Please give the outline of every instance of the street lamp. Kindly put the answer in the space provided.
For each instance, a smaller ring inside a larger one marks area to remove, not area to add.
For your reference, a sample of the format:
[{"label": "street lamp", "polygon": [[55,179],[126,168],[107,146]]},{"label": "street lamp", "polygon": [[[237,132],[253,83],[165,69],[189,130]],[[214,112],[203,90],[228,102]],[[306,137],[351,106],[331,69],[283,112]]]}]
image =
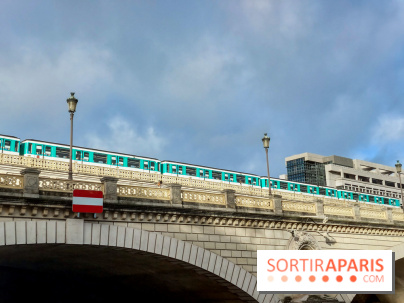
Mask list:
[{"label": "street lamp", "polygon": [[69,167],[68,180],[72,180],[73,173],[72,170],[72,154],[73,134],[73,117],[76,110],[76,106],[78,102],[78,101],[74,96],[75,92],[71,92],[71,94],[70,98],[67,99],[68,106],[68,110],[70,114],[71,125],[70,132],[70,158]]},{"label": "street lamp", "polygon": [[397,162],[395,165],[397,173],[399,177],[400,186],[401,194],[401,207],[404,208],[403,197],[403,190],[401,180],[401,178],[402,164],[398,162],[400,161],[398,159]]},{"label": "street lamp", "polygon": [[267,136],[267,133],[265,133],[263,138],[262,139],[262,140],[266,153],[267,168],[268,180],[269,194],[271,197],[271,186],[270,177],[269,168],[268,155],[268,151],[270,139],[271,138]]}]

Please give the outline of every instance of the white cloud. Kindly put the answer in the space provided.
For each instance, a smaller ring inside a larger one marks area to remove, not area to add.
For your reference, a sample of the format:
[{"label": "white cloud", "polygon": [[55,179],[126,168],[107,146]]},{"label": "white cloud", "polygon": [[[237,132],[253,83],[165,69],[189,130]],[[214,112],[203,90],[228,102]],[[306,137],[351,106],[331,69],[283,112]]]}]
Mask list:
[{"label": "white cloud", "polygon": [[97,92],[97,88],[102,88],[114,79],[113,72],[110,66],[114,59],[110,52],[95,45],[77,42],[68,44],[63,47],[59,45],[60,52],[56,51],[51,55],[46,53],[42,48],[33,41],[29,41],[24,45],[17,48],[11,59],[9,54],[2,56],[0,60],[0,93],[3,105],[8,105],[8,111],[12,116],[19,115],[30,115],[39,117],[46,113],[50,120],[53,113],[59,110],[65,98],[69,97],[69,91],[75,91],[78,98],[83,97],[83,92],[92,89],[96,92],[86,99],[86,104],[96,103],[103,92]]},{"label": "white cloud", "polygon": [[[242,64],[242,59],[232,51],[222,46],[216,41],[210,38],[203,38],[197,45],[196,49],[187,49],[187,51],[172,58],[171,67],[167,72],[163,81],[163,89],[171,96],[180,101],[189,101],[206,100],[210,93],[221,91],[228,88],[229,82],[233,80],[235,75],[231,71],[233,67],[238,66]],[[250,77],[244,73],[239,73],[236,78],[245,81]]]},{"label": "white cloud", "polygon": [[153,127],[149,127],[142,133],[138,131],[137,126],[130,123],[120,116],[115,116],[107,122],[107,129],[102,136],[98,134],[90,133],[86,134],[86,142],[88,142],[88,146],[99,149],[120,152],[143,156],[153,157],[158,158],[160,155],[167,143],[166,139],[157,135]]},{"label": "white cloud", "polygon": [[[314,2],[284,1],[252,0],[243,0],[238,7],[236,5],[237,14],[241,14],[242,20],[235,19],[237,26],[243,26],[250,29],[255,32],[262,34],[266,37],[279,34],[286,38],[291,38],[293,39],[308,34],[314,23],[315,17],[318,13],[318,4]],[[233,2],[231,2],[232,6],[234,7]],[[234,11],[231,7],[230,9]]]},{"label": "white cloud", "polygon": [[391,115],[384,115],[380,117],[376,126],[374,129],[374,134],[372,139],[375,144],[385,144],[393,142],[397,142],[404,139],[404,117],[395,117]]}]

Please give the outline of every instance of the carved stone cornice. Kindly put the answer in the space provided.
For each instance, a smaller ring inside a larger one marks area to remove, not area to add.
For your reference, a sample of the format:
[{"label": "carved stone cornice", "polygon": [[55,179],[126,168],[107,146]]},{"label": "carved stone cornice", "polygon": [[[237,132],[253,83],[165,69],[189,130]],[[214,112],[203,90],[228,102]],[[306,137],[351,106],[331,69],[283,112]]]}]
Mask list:
[{"label": "carved stone cornice", "polygon": [[[389,228],[344,224],[303,223],[299,221],[289,220],[285,218],[272,220],[268,219],[250,217],[242,214],[222,215],[212,215],[207,212],[206,216],[200,211],[196,214],[174,210],[148,210],[116,209],[105,207],[103,214],[97,214],[97,218],[93,218],[92,214],[82,214],[87,220],[104,221],[151,223],[165,223],[190,224],[207,225],[229,227],[244,227],[260,229],[270,229],[304,231],[329,232],[340,234],[386,235],[399,237],[404,236],[404,229],[400,228]],[[72,213],[71,206],[48,204],[23,204],[9,201],[0,203],[0,217],[25,218],[31,218],[39,219],[43,218],[64,219],[76,217],[78,214]]]}]

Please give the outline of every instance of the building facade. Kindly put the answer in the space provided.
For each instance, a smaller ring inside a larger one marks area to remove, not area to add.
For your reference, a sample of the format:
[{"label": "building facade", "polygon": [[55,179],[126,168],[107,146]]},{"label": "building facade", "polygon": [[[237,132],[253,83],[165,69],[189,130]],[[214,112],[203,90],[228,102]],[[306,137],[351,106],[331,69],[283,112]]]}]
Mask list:
[{"label": "building facade", "polygon": [[313,184],[319,186],[326,186],[358,192],[396,198],[401,198],[400,182],[395,167],[388,166],[366,161],[337,156],[325,156],[309,153],[303,153],[285,158],[287,170],[287,179],[291,181]]}]

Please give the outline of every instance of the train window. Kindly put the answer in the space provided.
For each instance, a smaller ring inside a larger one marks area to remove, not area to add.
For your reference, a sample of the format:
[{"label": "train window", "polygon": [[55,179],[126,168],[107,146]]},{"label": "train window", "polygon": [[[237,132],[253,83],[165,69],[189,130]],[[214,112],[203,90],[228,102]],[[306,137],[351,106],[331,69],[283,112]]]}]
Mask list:
[{"label": "train window", "polygon": [[4,143],[4,149],[6,150],[10,150],[11,145],[11,141],[9,140],[5,140]]},{"label": "train window", "polygon": [[288,183],[284,182],[280,182],[280,189],[287,189],[288,187]]},{"label": "train window", "polygon": [[256,179],[254,177],[253,181],[253,185],[256,185]]},{"label": "train window", "polygon": [[69,158],[69,149],[64,148],[56,147],[56,157],[63,158]]},{"label": "train window", "polygon": [[301,192],[305,192],[306,194],[307,190],[307,186],[305,185],[300,185],[300,190]]},{"label": "train window", "polygon": [[319,195],[326,195],[326,190],[323,188],[319,188]]},{"label": "train window", "polygon": [[149,169],[149,162],[147,161],[143,161],[143,165],[145,170]]},{"label": "train window", "polygon": [[115,156],[111,156],[111,163],[112,165],[116,165],[117,161],[116,157]]},{"label": "train window", "polygon": [[234,179],[232,173],[230,176],[230,180],[232,183]]},{"label": "train window", "polygon": [[359,200],[359,195],[355,193],[353,195],[353,200]]},{"label": "train window", "polygon": [[245,183],[245,176],[241,175],[237,175],[236,177],[236,181],[239,183]]},{"label": "train window", "polygon": [[51,146],[45,146],[45,154],[46,156],[50,156],[51,154]]},{"label": "train window", "polygon": [[76,151],[76,155],[75,156],[76,160],[81,160],[81,151]]},{"label": "train window", "polygon": [[221,173],[216,171],[212,171],[212,178],[217,180],[221,180]]},{"label": "train window", "polygon": [[201,177],[203,177],[203,172],[204,174],[203,170],[200,169],[199,172],[199,177],[203,178]]},{"label": "train window", "polygon": [[375,201],[375,197],[373,196],[369,196],[369,202],[374,202]]},{"label": "train window", "polygon": [[191,176],[196,176],[196,168],[186,167],[186,175]]},{"label": "train window", "polygon": [[140,168],[140,160],[131,158],[129,159],[128,160],[128,167],[136,168]]},{"label": "train window", "polygon": [[249,176],[247,179],[247,184],[251,184],[251,178]]},{"label": "train window", "polygon": [[228,181],[228,174],[224,174],[225,181]]},{"label": "train window", "polygon": [[205,170],[205,178],[209,178],[209,171]]},{"label": "train window", "polygon": [[15,143],[15,149],[14,149],[17,153],[18,151],[19,143],[17,140]]},{"label": "train window", "polygon": [[32,143],[29,143],[28,146],[28,153],[31,154],[32,152]]},{"label": "train window", "polygon": [[171,166],[172,168],[172,173],[176,173],[177,169],[177,167],[173,165]]},{"label": "train window", "polygon": [[84,158],[83,156],[84,161],[89,161],[89,152],[84,152]]},{"label": "train window", "polygon": [[124,164],[124,159],[121,157],[119,157],[119,161],[118,162],[119,166],[123,166]]},{"label": "train window", "polygon": [[150,168],[153,172],[155,169],[155,162],[150,162]]},{"label": "train window", "polygon": [[37,145],[36,148],[36,153],[37,155],[41,155],[42,153],[42,146],[41,145]]},{"label": "train window", "polygon": [[182,174],[183,173],[183,169],[182,166],[179,166],[178,169],[178,174]]},{"label": "train window", "polygon": [[104,154],[94,153],[94,162],[96,163],[100,163],[107,164],[107,155]]}]

